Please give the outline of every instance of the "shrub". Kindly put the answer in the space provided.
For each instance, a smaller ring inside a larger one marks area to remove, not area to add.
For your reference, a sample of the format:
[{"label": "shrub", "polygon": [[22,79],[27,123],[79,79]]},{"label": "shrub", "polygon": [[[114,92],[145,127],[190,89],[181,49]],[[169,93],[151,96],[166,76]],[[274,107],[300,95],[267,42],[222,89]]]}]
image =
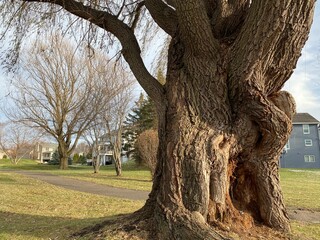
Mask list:
[{"label": "shrub", "polygon": [[86,160],[87,162],[87,158],[84,156],[80,156],[78,160],[78,163],[83,164],[81,165],[87,164]]},{"label": "shrub", "polygon": [[143,164],[147,166],[150,170],[153,177],[154,174],[157,161],[157,151],[159,143],[158,136],[158,134],[156,130],[151,129],[143,132],[138,136],[136,141],[135,144],[135,148]]},{"label": "shrub", "polygon": [[78,163],[79,161],[79,159],[80,157],[78,153],[75,153],[73,157],[73,161],[74,163]]}]

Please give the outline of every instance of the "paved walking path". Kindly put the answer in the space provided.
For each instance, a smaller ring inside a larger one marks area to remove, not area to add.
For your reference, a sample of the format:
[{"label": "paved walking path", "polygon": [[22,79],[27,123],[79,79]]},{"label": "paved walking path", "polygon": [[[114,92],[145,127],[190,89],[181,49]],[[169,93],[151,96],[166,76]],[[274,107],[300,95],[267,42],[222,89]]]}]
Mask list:
[{"label": "paved walking path", "polygon": [[58,186],[68,189],[84,192],[101,195],[114,197],[123,198],[134,200],[146,200],[148,196],[149,192],[145,191],[125,189],[123,188],[118,188],[105,185],[74,179],[48,173],[44,172],[38,172],[26,171],[18,170],[20,171],[10,170],[0,170],[2,172],[12,172],[24,175],[30,177]]}]

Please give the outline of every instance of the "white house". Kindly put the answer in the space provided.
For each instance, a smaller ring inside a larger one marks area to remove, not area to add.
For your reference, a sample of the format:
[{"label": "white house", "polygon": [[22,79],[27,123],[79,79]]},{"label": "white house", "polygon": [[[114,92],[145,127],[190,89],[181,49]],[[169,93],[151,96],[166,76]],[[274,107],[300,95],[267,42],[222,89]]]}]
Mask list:
[{"label": "white house", "polygon": [[58,148],[58,144],[52,143],[37,143],[32,153],[33,159],[39,160],[42,164],[43,163],[49,162],[53,154],[57,149]]},{"label": "white house", "polygon": [[[112,164],[114,160],[113,157],[113,148],[109,137],[108,134],[104,134],[106,135],[103,135],[98,138],[97,147],[97,152],[94,151],[93,153],[93,157],[98,157],[99,160],[101,165],[105,165]],[[122,151],[122,156],[121,158],[122,162],[126,162],[128,159],[124,151]],[[125,143],[122,143],[122,148],[124,144]]]}]

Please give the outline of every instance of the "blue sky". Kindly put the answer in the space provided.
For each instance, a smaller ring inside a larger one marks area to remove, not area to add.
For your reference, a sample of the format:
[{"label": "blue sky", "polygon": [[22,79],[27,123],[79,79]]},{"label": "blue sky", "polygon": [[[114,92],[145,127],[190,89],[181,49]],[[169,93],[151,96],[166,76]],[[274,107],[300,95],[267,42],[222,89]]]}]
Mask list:
[{"label": "blue sky", "polygon": [[[307,42],[303,50],[294,73],[286,83],[283,89],[290,92],[294,97],[296,101],[297,107],[297,112],[307,112],[309,113],[320,121],[320,3],[317,1],[315,15],[311,31]],[[8,77],[4,75],[0,68],[0,104],[2,104],[5,99],[4,95],[5,93],[5,79],[8,79]],[[1,120],[1,114],[0,117]]]}]

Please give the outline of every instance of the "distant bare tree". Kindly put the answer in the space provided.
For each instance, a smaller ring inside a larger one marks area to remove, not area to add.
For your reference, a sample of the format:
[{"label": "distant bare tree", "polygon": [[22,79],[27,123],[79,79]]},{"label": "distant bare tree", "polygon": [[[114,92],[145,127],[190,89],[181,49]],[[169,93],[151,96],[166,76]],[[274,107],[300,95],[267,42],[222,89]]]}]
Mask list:
[{"label": "distant bare tree", "polygon": [[0,147],[2,150],[8,157],[13,164],[17,164],[23,158],[29,158],[32,151],[34,147],[36,142],[40,140],[41,134],[34,129],[28,128],[25,126],[12,122],[5,123],[0,123]]},{"label": "distant bare tree", "polygon": [[104,109],[110,99],[117,91],[113,80],[110,76],[110,69],[107,69],[106,64],[108,60],[97,54],[89,58],[84,58],[69,42],[63,39],[58,34],[52,37],[51,45],[47,42],[38,42],[33,50],[29,49],[32,53],[25,57],[22,63],[23,72],[19,78],[15,80],[13,84],[16,90],[11,96],[14,104],[14,108],[19,110],[13,111],[6,110],[8,117],[12,119],[18,119],[22,122],[41,128],[56,139],[58,143],[58,150],[60,158],[60,169],[66,169],[68,166],[68,158],[74,149],[80,137],[93,121]]},{"label": "distant bare tree", "polygon": [[83,137],[89,146],[92,151],[93,155],[93,163],[94,173],[98,173],[100,169],[101,163],[98,155],[99,149],[98,143],[101,136],[106,136],[110,141],[111,146],[113,150],[113,156],[115,164],[115,168],[118,176],[122,175],[121,174],[121,157],[122,143],[123,123],[125,119],[125,115],[127,114],[129,104],[131,101],[134,80],[123,70],[120,68],[112,73],[112,77],[117,87],[117,94],[115,94],[105,106],[104,111],[95,118],[90,127],[84,132]]},{"label": "distant bare tree", "polygon": [[99,136],[101,136],[105,134],[106,133],[104,124],[100,114],[93,122],[90,128],[85,131],[83,135],[84,140],[85,140],[89,147],[92,153],[92,163],[94,171],[94,173],[98,173],[100,169],[100,160],[98,156],[97,157],[98,149],[98,142]]},{"label": "distant bare tree", "polygon": [[85,142],[78,142],[78,143],[74,151],[76,153],[81,154],[79,155],[83,154],[86,154],[90,152],[90,146]]},{"label": "distant bare tree", "polygon": [[122,172],[121,156],[122,146],[122,141],[123,127],[126,116],[129,110],[129,104],[132,98],[132,91],[133,81],[129,79],[127,75],[122,73],[120,75],[119,72],[115,78],[123,83],[123,87],[116,96],[112,99],[111,106],[104,116],[105,116],[105,120],[106,126],[107,131],[113,151],[113,157],[115,165],[115,168],[117,176],[121,176]]}]

